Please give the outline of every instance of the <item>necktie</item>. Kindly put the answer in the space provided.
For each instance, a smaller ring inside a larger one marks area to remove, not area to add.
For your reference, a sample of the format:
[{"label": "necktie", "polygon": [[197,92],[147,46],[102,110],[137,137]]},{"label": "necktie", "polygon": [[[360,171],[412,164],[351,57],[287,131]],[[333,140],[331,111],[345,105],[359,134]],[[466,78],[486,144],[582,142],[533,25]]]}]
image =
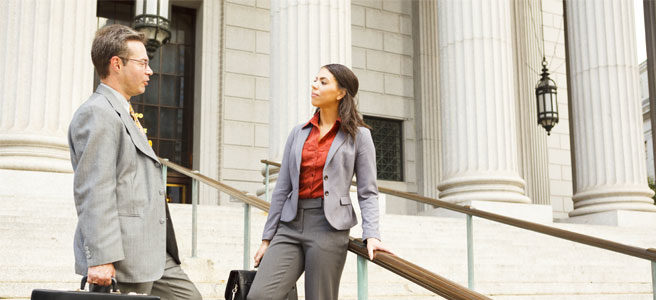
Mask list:
[{"label": "necktie", "polygon": [[146,131],[142,126],[140,123],[139,118],[140,117],[139,114],[135,113],[131,104],[129,104],[129,112],[136,125],[142,132],[146,133]]},{"label": "necktie", "polygon": [[[129,111],[132,118],[135,122],[136,125],[144,135],[145,136],[147,137],[146,132],[147,134],[147,129],[143,128],[141,124],[140,123],[139,118],[143,116],[142,114],[137,114],[133,109],[132,105],[129,102]],[[152,147],[152,141],[150,140],[148,140],[149,145]]]}]

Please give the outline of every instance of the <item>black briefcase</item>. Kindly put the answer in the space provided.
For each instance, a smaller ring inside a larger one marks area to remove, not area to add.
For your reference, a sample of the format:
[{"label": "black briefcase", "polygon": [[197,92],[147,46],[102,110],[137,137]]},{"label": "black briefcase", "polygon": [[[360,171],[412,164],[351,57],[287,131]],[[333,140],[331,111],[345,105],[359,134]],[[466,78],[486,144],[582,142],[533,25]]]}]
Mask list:
[{"label": "black briefcase", "polygon": [[[254,280],[257,271],[251,270],[232,270],[229,275],[224,296],[226,300],[246,300],[250,287]],[[296,300],[298,299],[296,287],[295,285],[287,295],[286,300]]]},{"label": "black briefcase", "polygon": [[116,286],[116,282],[113,278],[112,281],[111,292],[108,288],[105,292],[89,292],[84,290],[86,283],[86,277],[83,277],[82,280],[80,290],[76,291],[46,290],[48,289],[33,289],[31,296],[31,300],[103,300],[107,299],[112,300],[159,300],[161,297],[133,294],[120,294]]}]

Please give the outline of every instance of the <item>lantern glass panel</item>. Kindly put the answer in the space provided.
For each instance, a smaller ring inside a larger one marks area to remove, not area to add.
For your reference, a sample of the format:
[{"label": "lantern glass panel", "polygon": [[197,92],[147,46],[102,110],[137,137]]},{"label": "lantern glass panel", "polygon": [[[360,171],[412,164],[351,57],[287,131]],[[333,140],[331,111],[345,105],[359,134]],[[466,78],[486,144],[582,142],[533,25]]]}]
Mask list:
[{"label": "lantern glass panel", "polygon": [[544,102],[545,108],[545,112],[549,112],[553,111],[552,106],[551,96],[553,96],[549,93],[547,93],[543,95]]},{"label": "lantern glass panel", "polygon": [[140,16],[138,15],[144,14],[144,0],[136,0],[135,5],[135,16]]},{"label": "lantern glass panel", "polygon": [[554,112],[558,112],[557,98],[557,94],[554,92],[556,91],[554,91],[551,97],[552,99],[552,104],[553,110]]},{"label": "lantern glass panel", "polygon": [[540,93],[538,93],[537,96],[537,106],[538,114],[540,114],[545,111],[544,106],[544,94]]},{"label": "lantern glass panel", "polygon": [[155,15],[157,15],[157,6],[159,1],[155,0],[145,0],[146,4],[146,14]]}]

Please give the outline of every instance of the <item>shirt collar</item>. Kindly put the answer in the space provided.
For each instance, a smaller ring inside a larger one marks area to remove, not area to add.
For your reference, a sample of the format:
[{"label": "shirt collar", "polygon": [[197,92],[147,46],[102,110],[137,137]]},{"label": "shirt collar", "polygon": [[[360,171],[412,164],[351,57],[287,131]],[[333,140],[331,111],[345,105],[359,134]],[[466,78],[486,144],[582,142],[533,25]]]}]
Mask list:
[{"label": "shirt collar", "polygon": [[[309,125],[313,125],[313,126],[318,128],[319,126],[319,118],[320,114],[318,110],[313,116],[303,127],[307,127]],[[341,125],[341,118],[339,117],[337,117],[336,122],[334,126],[338,126]]]},{"label": "shirt collar", "polygon": [[117,99],[121,99],[126,101],[121,101],[121,104],[124,109],[125,107],[125,111],[129,113],[130,111],[130,104],[128,100],[121,94],[117,91],[108,85],[105,84],[101,82],[100,85],[102,85],[111,91]]}]

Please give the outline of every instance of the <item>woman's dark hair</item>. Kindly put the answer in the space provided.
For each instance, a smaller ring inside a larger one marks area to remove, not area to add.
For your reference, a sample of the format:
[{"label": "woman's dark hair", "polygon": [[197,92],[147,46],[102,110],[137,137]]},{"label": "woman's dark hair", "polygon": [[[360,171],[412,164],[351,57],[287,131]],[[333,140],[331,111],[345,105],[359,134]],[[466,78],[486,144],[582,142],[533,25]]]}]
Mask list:
[{"label": "woman's dark hair", "polygon": [[[370,127],[363,120],[358,111],[355,100],[359,86],[359,82],[355,74],[346,66],[339,64],[329,64],[322,67],[329,71],[335,78],[340,89],[344,89],[346,92],[345,96],[341,99],[338,108],[338,114],[341,120],[340,129],[351,136],[355,140],[359,125],[370,129]],[[316,111],[320,111],[318,107]]]}]

